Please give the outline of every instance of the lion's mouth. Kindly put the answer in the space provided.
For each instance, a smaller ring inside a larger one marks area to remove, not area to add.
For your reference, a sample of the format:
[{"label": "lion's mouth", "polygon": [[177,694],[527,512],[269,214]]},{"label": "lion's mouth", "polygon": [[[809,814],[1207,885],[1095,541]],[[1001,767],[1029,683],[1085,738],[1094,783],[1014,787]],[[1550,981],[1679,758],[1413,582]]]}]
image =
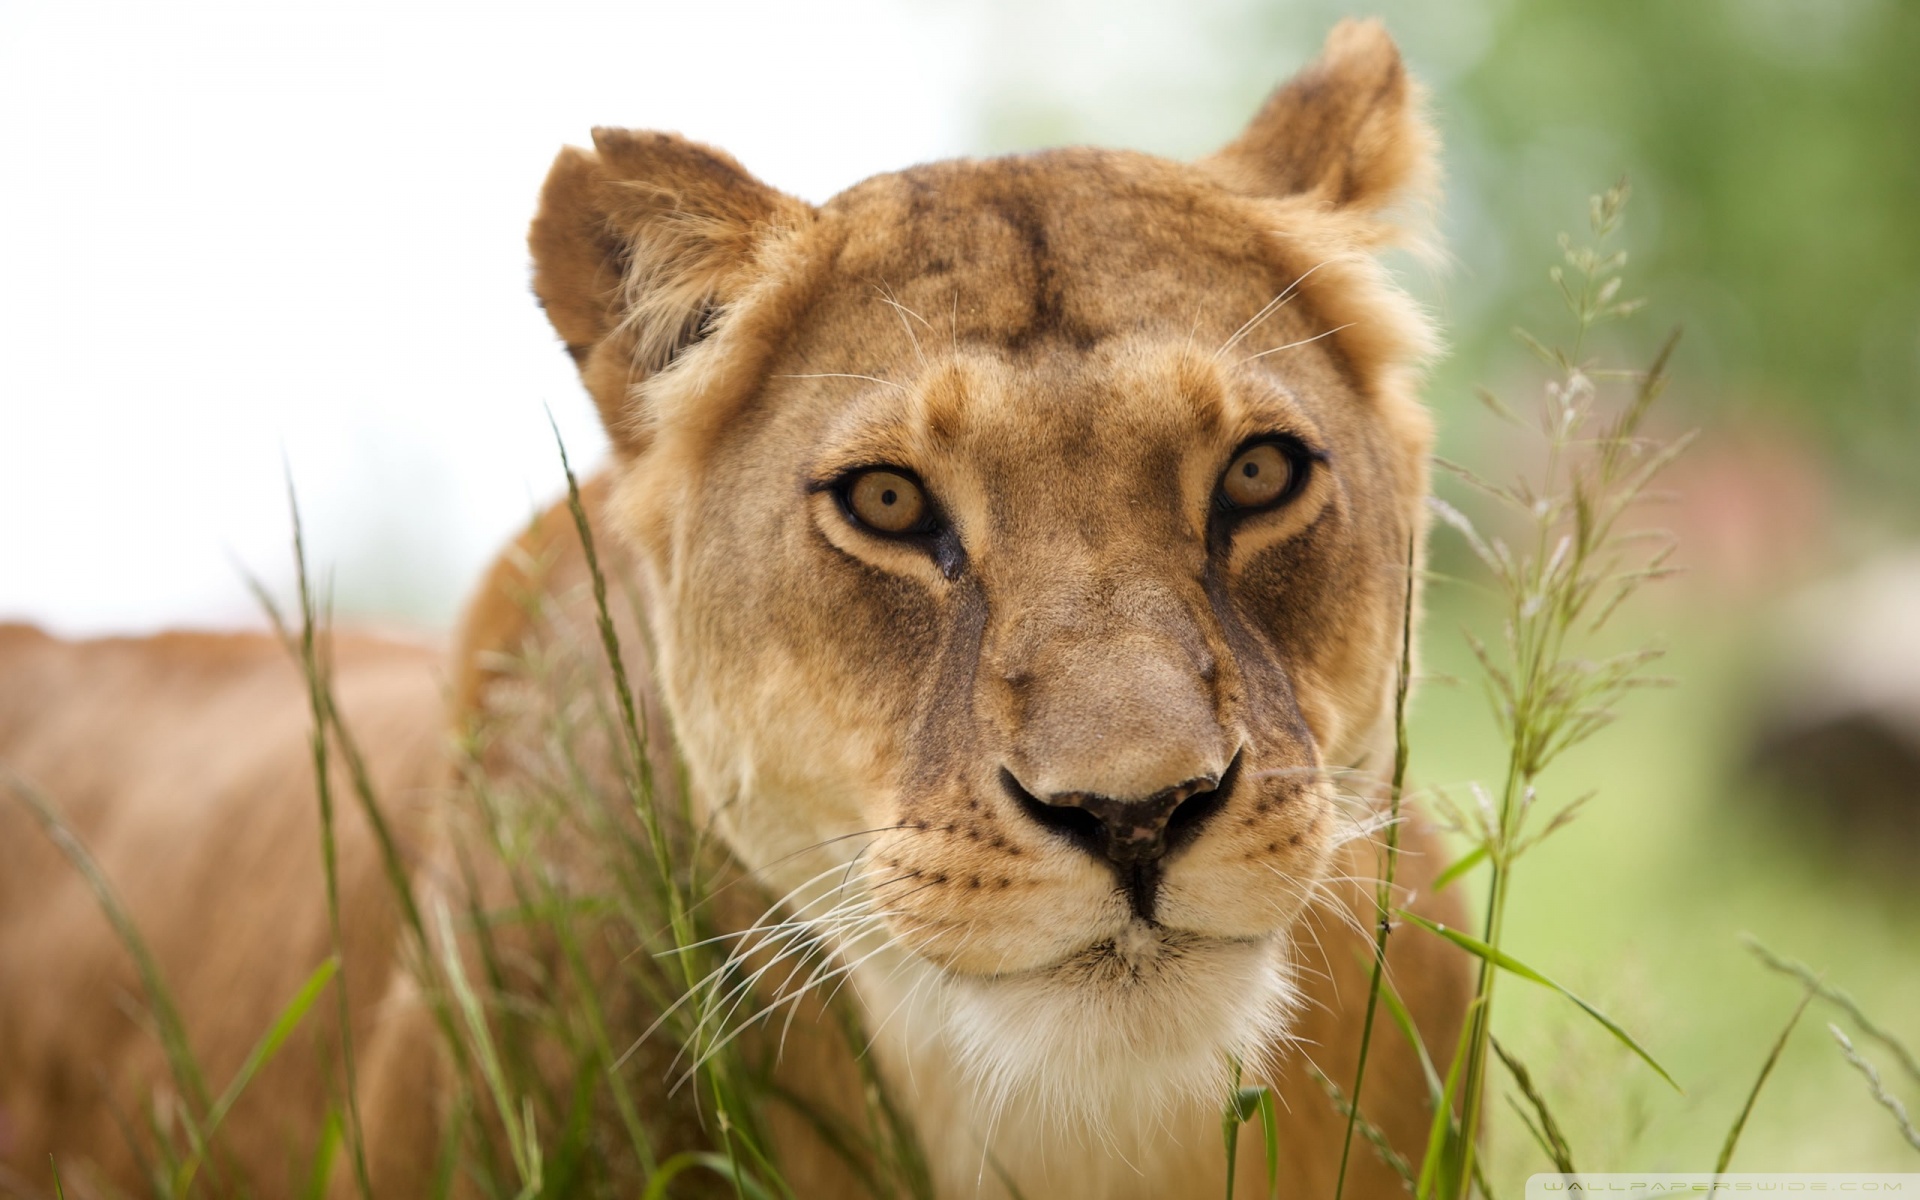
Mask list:
[{"label": "lion's mouth", "polygon": [[1173,929],[1136,917],[1120,930],[1054,962],[1017,972],[992,977],[1000,979],[1050,979],[1064,984],[1086,986],[1143,984],[1180,975],[1202,966],[1207,959],[1219,953],[1262,946],[1271,941],[1271,936],[1221,937],[1192,931]]}]

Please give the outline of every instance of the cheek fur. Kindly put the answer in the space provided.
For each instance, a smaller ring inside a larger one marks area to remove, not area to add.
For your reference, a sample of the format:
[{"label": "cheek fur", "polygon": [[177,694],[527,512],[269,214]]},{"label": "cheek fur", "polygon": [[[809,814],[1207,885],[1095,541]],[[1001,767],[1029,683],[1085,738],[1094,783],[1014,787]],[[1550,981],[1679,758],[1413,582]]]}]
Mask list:
[{"label": "cheek fur", "polygon": [[1170,927],[1194,930],[1225,938],[1260,938],[1288,928],[1320,887],[1333,851],[1343,838],[1339,809],[1325,788],[1318,783],[1288,788],[1282,798],[1250,804],[1224,815],[1221,828],[1195,842],[1169,866],[1163,891],[1161,920]]},{"label": "cheek fur", "polygon": [[[845,681],[839,685],[868,698],[892,698],[894,705],[915,693],[922,669],[939,644],[942,621],[939,603],[919,581],[904,578],[842,553],[810,529],[793,536],[793,569],[776,573],[760,598],[761,614],[771,607],[795,618],[779,622],[789,633],[790,652],[817,663],[824,678]],[[907,713],[891,713],[900,727],[906,724]]]},{"label": "cheek fur", "polygon": [[970,809],[965,801],[946,805],[923,802],[873,845],[865,875],[874,906],[900,941],[937,965],[965,973],[993,974],[1020,971],[1054,962],[1125,923],[1126,911],[1106,871],[1077,851],[1025,839],[984,805]]},{"label": "cheek fur", "polygon": [[[777,774],[806,773],[806,760],[832,761],[838,745],[872,745],[886,775],[908,754],[907,735],[923,702],[924,665],[938,647],[943,620],[938,601],[921,585],[852,559],[824,542],[803,512],[732,511],[719,504],[710,519],[723,528],[689,558],[684,568],[681,611],[695,614],[677,633],[687,662],[702,664],[687,682],[739,731],[754,731],[750,741],[766,741],[765,724],[805,730],[806,737],[784,739],[775,751],[790,761],[761,764],[760,770]],[[873,791],[893,781],[863,773],[858,778],[823,778],[822,782]],[[775,548],[758,557],[728,553],[727,545],[770,543]]]},{"label": "cheek fur", "polygon": [[1353,752],[1352,739],[1372,726],[1398,641],[1380,638],[1379,632],[1397,614],[1397,589],[1404,570],[1399,561],[1382,559],[1368,548],[1352,545],[1343,532],[1349,517],[1331,506],[1325,519],[1302,536],[1259,555],[1230,586],[1237,607],[1257,630],[1258,638],[1283,662],[1291,698],[1318,748],[1331,759],[1344,763]]}]

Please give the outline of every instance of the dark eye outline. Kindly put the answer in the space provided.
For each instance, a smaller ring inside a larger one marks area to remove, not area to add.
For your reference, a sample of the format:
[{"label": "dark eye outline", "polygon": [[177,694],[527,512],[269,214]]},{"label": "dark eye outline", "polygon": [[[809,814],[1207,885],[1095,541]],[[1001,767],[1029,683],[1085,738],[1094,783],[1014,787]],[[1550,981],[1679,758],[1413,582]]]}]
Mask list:
[{"label": "dark eye outline", "polygon": [[[867,536],[913,546],[928,554],[942,574],[950,580],[957,578],[966,568],[967,556],[958,534],[933,492],[916,471],[892,463],[871,462],[844,469],[829,479],[810,484],[810,492],[830,492],[843,519],[852,527]],[[884,471],[899,475],[920,488],[927,508],[920,522],[906,530],[891,532],[875,528],[860,518],[851,504],[851,488],[861,476],[874,471]]]},{"label": "dark eye outline", "polygon": [[[1316,466],[1329,460],[1328,454],[1309,445],[1294,435],[1282,433],[1256,435],[1241,443],[1228,458],[1217,479],[1213,494],[1214,510],[1230,519],[1238,519],[1273,511],[1293,501],[1307,488]],[[1228,472],[1245,454],[1262,445],[1273,445],[1287,458],[1291,470],[1287,487],[1273,499],[1259,506],[1240,506],[1227,497],[1225,485]]]},{"label": "dark eye outline", "polygon": [[[843,471],[824,485],[816,485],[815,490],[828,490],[832,492],[840,510],[848,521],[864,532],[880,538],[909,541],[929,537],[939,532],[946,524],[944,517],[930,490],[915,471],[892,464],[876,463],[864,465]],[[920,490],[925,508],[920,521],[913,526],[899,531],[889,531],[877,528],[861,518],[852,504],[852,490],[861,477],[874,472],[884,472],[900,476]]]}]

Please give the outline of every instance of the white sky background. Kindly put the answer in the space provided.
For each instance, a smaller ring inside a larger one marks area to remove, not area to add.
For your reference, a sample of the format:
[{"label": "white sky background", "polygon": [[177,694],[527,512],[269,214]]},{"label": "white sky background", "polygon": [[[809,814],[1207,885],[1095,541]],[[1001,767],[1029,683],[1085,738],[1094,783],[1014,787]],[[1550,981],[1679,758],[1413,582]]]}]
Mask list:
[{"label": "white sky background", "polygon": [[530,296],[524,230],[554,151],[600,124],[671,129],[726,147],[765,180],[816,202],[869,174],[969,149],[968,82],[977,78],[983,27],[964,5],[882,1],[484,5],[444,3],[118,4],[0,0],[0,619],[30,619],[70,634],[260,623],[242,568],[283,593],[291,577],[282,455],[298,486],[315,567],[330,572],[341,609],[444,623],[492,552],[563,485],[543,407],[550,405],[577,463],[598,461],[605,443],[569,362]]}]

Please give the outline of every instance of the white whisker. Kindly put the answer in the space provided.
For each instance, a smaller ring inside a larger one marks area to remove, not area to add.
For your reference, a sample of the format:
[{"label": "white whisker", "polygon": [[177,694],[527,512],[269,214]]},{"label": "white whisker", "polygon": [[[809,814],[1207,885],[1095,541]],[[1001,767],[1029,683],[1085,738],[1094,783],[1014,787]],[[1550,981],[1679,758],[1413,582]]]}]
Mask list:
[{"label": "white whisker", "polygon": [[818,372],[816,373],[791,373],[772,376],[774,378],[801,379],[814,379],[839,378],[861,380],[892,388],[904,393],[910,393],[910,389],[900,383],[864,374],[840,372]]},{"label": "white whisker", "polygon": [[1236,346],[1266,319],[1285,305],[1290,298],[1307,278],[1334,260],[1328,259],[1314,265],[1304,272],[1264,306],[1215,351],[1211,358],[1217,360]]},{"label": "white whisker", "polygon": [[1352,326],[1355,322],[1348,322],[1316,335],[1252,354],[1241,360],[1241,366],[1273,354],[1307,345],[1338,333]]}]

